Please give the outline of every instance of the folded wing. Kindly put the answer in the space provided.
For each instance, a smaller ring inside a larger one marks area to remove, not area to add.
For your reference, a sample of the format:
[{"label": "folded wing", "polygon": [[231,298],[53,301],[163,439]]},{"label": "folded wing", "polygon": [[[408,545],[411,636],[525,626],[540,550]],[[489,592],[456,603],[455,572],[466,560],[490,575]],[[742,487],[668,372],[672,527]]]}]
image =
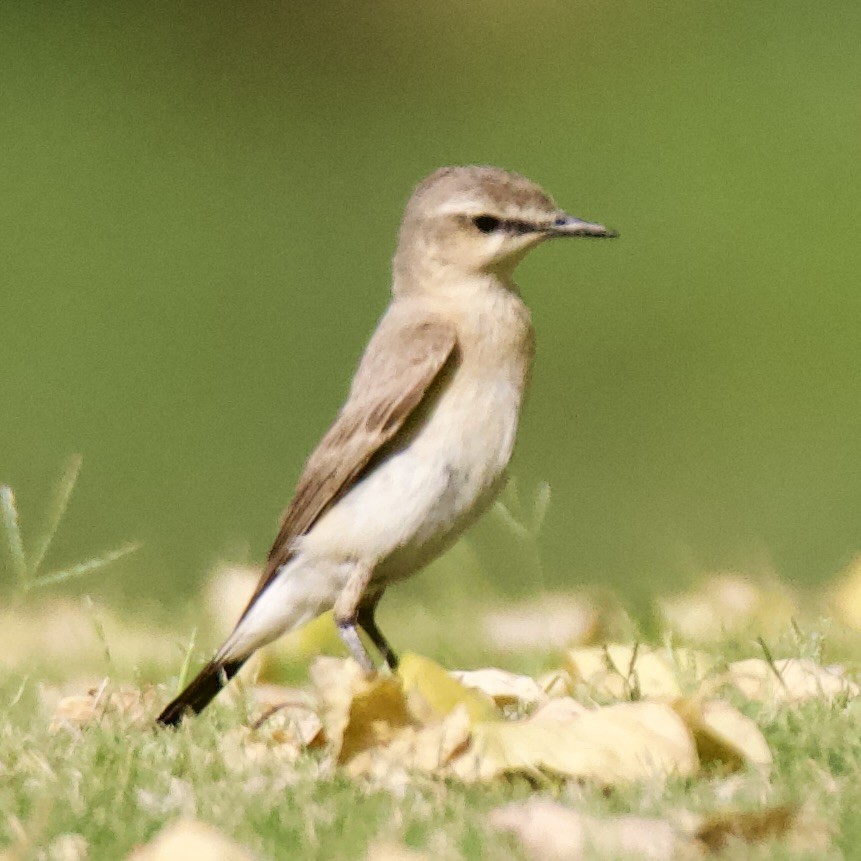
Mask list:
[{"label": "folded wing", "polygon": [[262,576],[243,616],[291,556],[295,539],[309,531],[326,510],[350,488],[384,446],[397,443],[397,438],[439,379],[444,368],[456,359],[456,332],[449,323],[431,316],[417,321],[389,318],[383,320],[368,347],[357,372],[347,401],[333,424],[310,457],[299,480],[294,497],[285,513]]}]

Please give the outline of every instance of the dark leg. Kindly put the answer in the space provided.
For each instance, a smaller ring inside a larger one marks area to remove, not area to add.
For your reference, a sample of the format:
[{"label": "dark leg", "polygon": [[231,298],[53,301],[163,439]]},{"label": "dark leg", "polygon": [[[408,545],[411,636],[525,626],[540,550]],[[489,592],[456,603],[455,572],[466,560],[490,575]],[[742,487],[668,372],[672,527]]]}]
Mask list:
[{"label": "dark leg", "polygon": [[389,643],[378,627],[375,620],[375,610],[383,593],[379,593],[372,602],[366,603],[359,607],[357,618],[358,624],[367,634],[383,658],[390,671],[394,673],[398,666],[398,657]]}]

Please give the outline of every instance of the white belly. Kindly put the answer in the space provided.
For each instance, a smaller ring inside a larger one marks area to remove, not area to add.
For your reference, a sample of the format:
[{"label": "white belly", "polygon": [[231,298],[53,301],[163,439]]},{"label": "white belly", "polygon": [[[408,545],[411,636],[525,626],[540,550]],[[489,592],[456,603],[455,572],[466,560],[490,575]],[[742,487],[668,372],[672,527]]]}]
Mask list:
[{"label": "white belly", "polygon": [[359,560],[376,567],[375,579],[387,581],[409,576],[449,546],[463,530],[483,512],[502,485],[515,440],[521,397],[520,389],[500,375],[487,378],[479,385],[473,378],[467,386],[461,381],[462,368],[439,400],[425,424],[406,448],[394,453],[354,487],[299,542],[300,553],[310,561],[317,557],[322,561]]}]

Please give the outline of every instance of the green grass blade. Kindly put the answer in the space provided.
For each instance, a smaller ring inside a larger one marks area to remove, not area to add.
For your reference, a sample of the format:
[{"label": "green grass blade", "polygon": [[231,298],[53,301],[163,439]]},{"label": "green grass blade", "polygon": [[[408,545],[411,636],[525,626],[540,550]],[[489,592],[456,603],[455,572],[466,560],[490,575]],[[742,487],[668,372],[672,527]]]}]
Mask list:
[{"label": "green grass blade", "polygon": [[20,527],[19,517],[14,495],[11,487],[3,485],[0,489],[0,506],[7,539],[8,549],[20,590],[26,591],[29,586],[29,575]]},{"label": "green grass blade", "polygon": [[493,511],[508,529],[521,540],[529,540],[532,536],[528,529],[521,524],[515,517],[510,510],[501,500],[496,500],[493,505]]},{"label": "green grass blade", "polygon": [[49,586],[88,574],[140,549],[141,544],[136,542],[128,544],[99,556],[83,562],[38,578],[30,583],[30,588]]},{"label": "green grass blade", "polygon": [[[109,669],[113,667],[113,661],[112,654],[104,626],[96,611],[95,606],[90,596],[86,595],[84,598],[84,606],[88,613],[96,635],[103,647],[106,664]],[[103,688],[107,686],[108,678],[103,681]],[[100,697],[101,692],[96,697],[97,702]]]},{"label": "green grass blade", "polygon": [[771,651],[762,636],[757,636],[756,641],[764,653],[764,657],[770,669],[779,682],[782,688],[787,689],[786,683],[777,667]]},{"label": "green grass blade", "polygon": [[68,506],[69,500],[78,478],[82,463],[82,457],[79,453],[71,457],[56,488],[48,510],[45,528],[34,548],[29,570],[30,577],[35,578],[55,535]]},{"label": "green grass blade", "polygon": [[540,533],[544,523],[551,499],[551,488],[549,482],[541,481],[536,490],[533,508],[532,521],[532,533],[537,537]]},{"label": "green grass blade", "polygon": [[196,626],[192,631],[189,643],[185,651],[185,655],[179,676],[177,688],[177,695],[185,688],[190,672],[190,668],[196,643],[197,630]]}]

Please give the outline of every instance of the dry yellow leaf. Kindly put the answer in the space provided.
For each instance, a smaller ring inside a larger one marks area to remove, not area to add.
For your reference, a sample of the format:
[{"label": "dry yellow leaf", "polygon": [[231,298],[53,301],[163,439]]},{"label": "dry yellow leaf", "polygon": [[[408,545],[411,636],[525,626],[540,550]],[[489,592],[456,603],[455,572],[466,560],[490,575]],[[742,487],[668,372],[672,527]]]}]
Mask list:
[{"label": "dry yellow leaf", "polygon": [[533,712],[528,719],[533,722],[543,720],[569,720],[577,718],[591,710],[571,697],[559,697],[546,702]]},{"label": "dry yellow leaf", "polygon": [[756,723],[723,700],[701,700],[692,698],[678,701],[673,705],[693,734],[700,760],[705,763],[719,762],[734,770],[751,765],[767,770],[772,765],[772,756],[766,740]]},{"label": "dry yellow leaf", "polygon": [[728,669],[729,679],[741,693],[750,699],[763,702],[768,701],[782,703],[799,702],[817,698],[830,699],[840,695],[856,696],[859,692],[859,686],[846,678],[841,668],[820,666],[810,659],[781,659],[770,662],[763,659],[755,658],[731,663]]},{"label": "dry yellow leaf", "polygon": [[692,841],[678,834],[671,823],[662,819],[627,816],[601,819],[580,812],[550,800],[535,799],[529,801],[512,803],[492,811],[489,815],[489,823],[492,828],[513,835],[523,847],[527,855],[536,861],[578,861],[586,858],[601,857],[649,859],[647,861],[675,861],[696,857]]},{"label": "dry yellow leaf", "polygon": [[698,761],[693,738],[682,720],[669,706],[659,703],[638,702],[618,704],[590,711],[568,719],[538,719],[474,724],[470,747],[451,763],[450,771],[466,782],[491,780],[507,773],[537,774],[545,771],[561,776],[596,780],[606,785],[674,774],[691,775],[697,771]]},{"label": "dry yellow leaf", "polygon": [[425,724],[445,717],[459,705],[465,706],[473,722],[491,720],[498,716],[493,700],[481,691],[462,684],[440,665],[425,657],[412,653],[407,653],[401,659],[397,673],[413,713]]},{"label": "dry yellow leaf", "polygon": [[260,766],[275,763],[280,767],[294,764],[306,748],[293,737],[288,734],[261,732],[243,726],[230,729],[222,736],[219,746],[219,751],[227,768],[233,771],[242,773],[259,770]]},{"label": "dry yellow leaf", "polygon": [[53,732],[68,724],[79,726],[94,720],[100,713],[95,697],[89,694],[73,695],[62,698],[57,705],[48,730]]},{"label": "dry yellow leaf", "polygon": [[783,836],[789,829],[797,817],[797,808],[787,805],[756,811],[724,811],[708,815],[696,830],[696,836],[710,852],[722,851],[733,840],[751,843],[757,843]]},{"label": "dry yellow leaf", "polygon": [[254,861],[255,856],[212,826],[198,821],[183,819],[168,825],[148,844],[132,851],[126,861]]},{"label": "dry yellow leaf", "polygon": [[255,730],[263,728],[274,737],[288,738],[301,747],[315,747],[324,743],[324,736],[322,722],[317,714],[314,699],[306,690],[273,685],[264,685],[250,689],[251,697],[256,707],[252,716],[250,723]]},{"label": "dry yellow leaf", "polygon": [[528,856],[536,861],[577,861],[581,859],[601,857],[650,859],[654,861],[684,861],[702,858],[704,853],[719,853],[734,843],[754,845],[780,840],[796,851],[805,851],[819,858],[827,851],[829,833],[823,820],[787,805],[751,811],[722,811],[703,816],[677,810],[672,820],[628,816],[604,818],[593,817],[549,800],[535,799],[510,804],[492,811],[489,817],[491,827],[511,834],[520,842]]},{"label": "dry yellow leaf", "polygon": [[[281,652],[291,660],[306,661],[319,655],[343,657],[347,656],[348,652],[337,631],[332,612],[329,611],[286,635],[280,642],[279,647]],[[360,631],[360,635],[367,648],[368,642],[366,635]]]},{"label": "dry yellow leaf", "polygon": [[705,579],[694,591],[658,600],[658,610],[665,626],[690,642],[716,641],[742,632],[755,630],[758,634],[768,636],[784,631],[797,613],[796,602],[786,587],[773,576],[754,578],[732,572],[721,572]]},{"label": "dry yellow leaf", "polygon": [[547,697],[567,697],[573,692],[574,684],[573,680],[569,672],[564,669],[559,669],[543,673],[536,678],[537,684],[541,687]]},{"label": "dry yellow leaf", "polygon": [[322,723],[316,712],[309,705],[310,698],[305,692],[266,685],[262,692],[251,691],[257,703],[272,703],[253,719],[250,726],[241,726],[228,731],[222,739],[221,752],[227,766],[236,771],[244,771],[257,765],[272,762],[291,764],[296,762],[305,749],[321,747],[326,742]]},{"label": "dry yellow leaf", "polygon": [[465,706],[460,704],[443,720],[429,726],[406,727],[399,730],[383,745],[367,748],[353,757],[346,766],[347,773],[352,777],[365,777],[380,785],[401,787],[407,784],[412,773],[435,774],[445,767],[452,758],[469,743],[471,720]]},{"label": "dry yellow leaf", "polygon": [[[432,719],[426,724],[417,716],[397,678],[365,677],[354,662],[320,658],[311,669],[321,702],[323,722],[337,761],[354,777],[367,777],[379,782],[402,785],[411,771],[453,775],[468,781],[493,779],[509,772],[540,773],[595,779],[607,784],[675,773],[685,775],[694,773],[699,765],[692,736],[679,716],[668,705],[647,702],[623,703],[588,711],[570,698],[550,701],[529,719],[514,721],[475,721],[469,699],[478,693],[462,686],[432,662],[413,656],[406,660],[407,678]],[[436,698],[436,708],[429,708],[426,697]]]},{"label": "dry yellow leaf", "polygon": [[0,610],[0,628],[3,632],[3,648],[0,652],[0,668],[11,669],[29,667],[39,663],[63,667],[66,673],[83,674],[106,666],[105,641],[110,645],[111,664],[125,673],[140,665],[171,667],[176,663],[176,647],[173,633],[155,629],[152,623],[135,625],[104,606],[87,607],[81,602],[68,599],[50,599],[28,604],[26,611],[18,607]]},{"label": "dry yellow leaf", "polygon": [[594,603],[580,595],[563,594],[559,595],[547,595],[537,600],[489,613],[484,619],[483,626],[489,642],[498,650],[519,653],[526,651],[550,652],[583,643],[594,642],[601,627],[601,615]]},{"label": "dry yellow leaf", "polygon": [[829,602],[835,616],[846,625],[856,631],[861,630],[861,554],[857,554],[840,574],[835,584],[830,591]]},{"label": "dry yellow leaf", "polygon": [[155,711],[156,693],[154,688],[139,689],[124,687],[115,690],[111,689],[107,679],[99,686],[88,690],[86,694],[62,697],[57,704],[48,729],[53,732],[61,728],[79,727],[95,720],[120,720],[124,725],[149,723]]},{"label": "dry yellow leaf", "polygon": [[470,671],[451,671],[450,675],[468,688],[479,690],[491,698],[497,706],[506,706],[519,705],[525,707],[534,706],[546,701],[548,697],[543,688],[532,677],[516,674],[494,667]]},{"label": "dry yellow leaf", "polygon": [[687,649],[655,650],[643,645],[635,646],[616,644],[569,650],[566,656],[566,665],[573,679],[591,687],[596,695],[618,699],[639,698],[672,700],[682,695],[682,680],[687,676],[699,679],[707,672],[713,662],[705,654]]},{"label": "dry yellow leaf", "polygon": [[408,708],[403,688],[398,678],[378,675],[367,677],[355,660],[319,657],[311,667],[311,675],[319,700],[323,725],[337,762],[341,764],[347,763],[360,752],[389,742],[399,730],[417,723]]}]

